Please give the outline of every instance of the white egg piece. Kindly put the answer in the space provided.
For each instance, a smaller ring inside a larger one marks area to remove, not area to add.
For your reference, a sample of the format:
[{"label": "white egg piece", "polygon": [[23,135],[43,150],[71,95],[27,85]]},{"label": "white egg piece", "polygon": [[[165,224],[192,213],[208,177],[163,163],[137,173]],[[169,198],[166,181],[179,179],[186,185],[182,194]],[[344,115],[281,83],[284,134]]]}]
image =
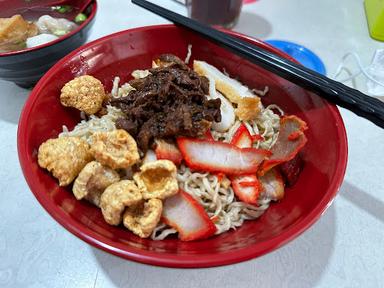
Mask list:
[{"label": "white egg piece", "polygon": [[50,34],[40,34],[29,38],[27,38],[26,43],[27,48],[30,48],[38,46],[55,40],[59,38],[60,37]]}]

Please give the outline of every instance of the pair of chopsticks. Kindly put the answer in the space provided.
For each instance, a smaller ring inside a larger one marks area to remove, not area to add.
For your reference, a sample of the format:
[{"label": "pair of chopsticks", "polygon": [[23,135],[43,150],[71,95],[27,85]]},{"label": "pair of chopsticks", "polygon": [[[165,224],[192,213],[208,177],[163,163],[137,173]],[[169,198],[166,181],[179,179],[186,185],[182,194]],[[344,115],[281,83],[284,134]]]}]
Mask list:
[{"label": "pair of chopsticks", "polygon": [[174,23],[192,30],[202,35],[224,47],[236,54],[260,66],[269,71],[298,85],[314,92],[323,98],[355,113],[356,114],[369,120],[384,129],[384,103],[379,100],[364,94],[361,92],[320,74],[301,65],[274,54],[264,49],[254,45],[198,22],[163,8],[150,2],[143,0],[132,0],[133,3],[169,20]]}]

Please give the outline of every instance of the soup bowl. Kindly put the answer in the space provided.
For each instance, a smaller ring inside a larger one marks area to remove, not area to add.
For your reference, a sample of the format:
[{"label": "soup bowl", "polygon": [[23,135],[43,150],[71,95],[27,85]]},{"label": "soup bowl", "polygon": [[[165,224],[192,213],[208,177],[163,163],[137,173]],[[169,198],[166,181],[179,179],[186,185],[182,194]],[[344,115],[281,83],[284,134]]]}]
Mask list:
[{"label": "soup bowl", "polygon": [[[172,25],[159,25],[132,29],[110,35],[87,44],[73,52],[53,66],[37,84],[26,103],[21,116],[18,133],[18,151],[22,170],[32,192],[40,203],[52,217],[70,232],[94,246],[124,258],[149,264],[173,267],[207,267],[233,263],[253,258],[274,250],[297,237],[314,223],[331,204],[342,182],[347,162],[347,141],[343,122],[337,108],[316,95],[269,72],[247,61],[227,50],[188,30]],[[81,120],[79,113],[61,105],[59,100],[60,90],[66,82],[80,75],[89,74],[101,80],[106,89],[110,91],[114,77],[119,75],[122,84],[131,78],[130,73],[136,69],[145,69],[151,66],[151,60],[163,53],[172,53],[184,60],[188,44],[192,45],[192,59],[204,60],[235,77],[251,88],[261,89],[268,85],[269,93],[261,99],[265,105],[272,103],[279,105],[287,114],[295,114],[306,121],[309,128],[306,133],[308,141],[301,154],[305,164],[297,183],[292,188],[287,188],[284,199],[271,205],[267,211],[257,220],[247,221],[239,228],[201,241],[183,242],[174,237],[160,241],[140,238],[121,226],[110,226],[104,220],[100,210],[86,201],[77,201],[69,188],[59,187],[56,180],[46,171],[37,165],[37,150],[40,144],[49,138],[56,137],[62,130],[63,124],[71,129]],[[290,57],[263,42],[230,31],[227,32],[284,57]]]},{"label": "soup bowl", "polygon": [[[97,2],[93,1],[86,11],[87,19],[83,22],[74,30],[64,35],[53,41],[31,48],[21,50],[6,52],[0,52],[0,79],[11,81],[24,88],[31,88],[42,76],[50,68],[59,60],[72,51],[84,44],[87,40],[95,20],[97,9]],[[11,11],[17,11],[18,6],[26,5],[24,1],[7,1],[7,3],[2,3],[1,17],[11,17],[13,12],[8,12],[2,6],[7,7]]]}]

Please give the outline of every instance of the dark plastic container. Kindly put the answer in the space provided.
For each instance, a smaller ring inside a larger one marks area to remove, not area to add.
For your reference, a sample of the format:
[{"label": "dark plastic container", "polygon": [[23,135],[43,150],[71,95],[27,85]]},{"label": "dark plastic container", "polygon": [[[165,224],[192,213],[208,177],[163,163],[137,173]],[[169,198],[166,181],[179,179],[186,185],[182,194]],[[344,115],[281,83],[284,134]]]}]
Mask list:
[{"label": "dark plastic container", "polygon": [[188,9],[189,17],[205,24],[212,25],[217,25],[222,26],[228,28],[232,28],[236,24],[241,11],[243,0],[187,0],[187,5]]},{"label": "dark plastic container", "polygon": [[97,9],[97,4],[95,0],[91,5],[87,20],[82,23],[77,29],[51,42],[32,48],[22,50],[0,53],[0,78],[4,80],[11,81],[22,87],[27,88],[32,87],[43,76],[46,71],[62,58],[69,53],[85,43],[89,35],[91,27],[93,26]]}]

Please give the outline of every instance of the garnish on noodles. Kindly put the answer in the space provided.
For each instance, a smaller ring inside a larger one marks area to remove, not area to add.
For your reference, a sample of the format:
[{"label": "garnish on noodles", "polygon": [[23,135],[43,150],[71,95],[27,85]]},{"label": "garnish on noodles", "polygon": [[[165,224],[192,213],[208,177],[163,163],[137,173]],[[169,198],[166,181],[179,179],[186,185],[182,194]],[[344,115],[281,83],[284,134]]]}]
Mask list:
[{"label": "garnish on noodles", "polygon": [[63,132],[55,139],[49,139],[40,146],[38,155],[39,165],[52,173],[63,187],[73,184],[73,192],[78,200],[87,201],[101,208],[102,214],[107,223],[124,227],[140,237],[162,240],[175,233],[181,241],[193,241],[213,236],[241,226],[245,220],[258,219],[266,210],[272,201],[281,201],[284,196],[285,185],[294,186],[303,167],[303,161],[298,153],[308,141],[304,133],[307,128],[306,123],[295,115],[287,115],[276,105],[263,106],[261,98],[268,90],[260,91],[251,89],[203,61],[194,61],[192,69],[175,55],[165,54],[153,60],[151,69],[132,71],[133,79],[120,86],[120,77],[115,77],[111,93],[106,93],[100,81],[91,75],[79,76],[64,85],[61,96],[62,104],[80,110],[83,120],[71,130],[63,125]]}]

